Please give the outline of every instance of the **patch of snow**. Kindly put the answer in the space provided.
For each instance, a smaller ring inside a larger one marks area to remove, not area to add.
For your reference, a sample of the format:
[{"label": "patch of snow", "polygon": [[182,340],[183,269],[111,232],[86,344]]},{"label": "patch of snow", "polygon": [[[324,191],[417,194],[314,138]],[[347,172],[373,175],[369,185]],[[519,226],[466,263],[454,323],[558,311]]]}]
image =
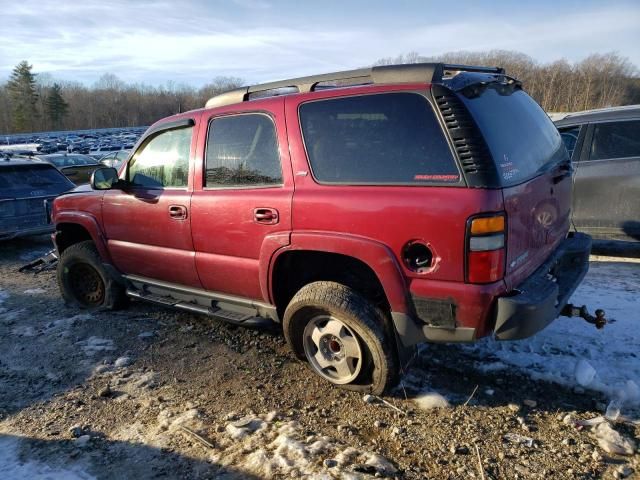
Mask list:
[{"label": "patch of snow", "polygon": [[95,336],[92,336],[86,340],[81,341],[76,343],[82,347],[82,349],[87,356],[94,356],[97,352],[111,351],[115,350],[112,340],[100,338]]},{"label": "patch of snow", "polygon": [[633,455],[636,447],[634,442],[629,438],[622,435],[614,429],[611,426],[608,422],[603,422],[596,425],[593,431],[593,434],[597,441],[599,446],[606,452],[611,454],[628,455]]},{"label": "patch of snow", "polygon": [[114,366],[117,368],[125,367],[131,364],[132,362],[131,358],[129,357],[123,356],[125,357],[120,357],[114,362]]},{"label": "patch of snow", "polygon": [[580,386],[587,387],[593,381],[595,377],[597,372],[588,361],[584,359],[580,359],[577,363],[575,369],[575,377],[577,382]]},{"label": "patch of snow", "polygon": [[[257,415],[227,424],[225,431],[225,438],[217,440],[216,449],[210,456],[209,461],[264,478],[277,478],[284,477],[317,479],[350,478],[365,478],[349,469],[355,464],[367,464],[383,475],[395,473],[396,469],[387,459],[376,453],[362,451],[345,445],[325,436],[303,436],[298,421],[267,421],[267,417],[276,419],[277,415],[271,414]],[[230,427],[245,430],[242,435],[230,435]],[[247,428],[249,418],[260,426],[253,431]]]},{"label": "patch of snow", "polygon": [[365,464],[372,466],[378,471],[387,475],[396,474],[397,470],[387,459],[382,456],[378,454],[373,453],[370,454],[365,462]]},{"label": "patch of snow", "polygon": [[20,318],[23,313],[24,315],[25,309],[13,310],[7,311],[7,309],[0,307],[0,320],[7,323],[13,322]]},{"label": "patch of snow", "polygon": [[46,333],[52,333],[51,330],[66,330],[73,327],[82,322],[84,322],[93,318],[91,314],[78,314],[71,317],[64,318],[60,319],[50,322],[46,325]]},{"label": "patch of snow", "polygon": [[0,290],[0,315],[8,310],[2,306],[5,301],[9,298],[9,294],[6,292],[2,290]]},{"label": "patch of snow", "polygon": [[436,392],[427,392],[421,394],[413,399],[413,400],[417,405],[420,408],[424,410],[430,410],[436,408],[446,408],[450,407],[449,401],[442,395]]},{"label": "patch of snow", "polygon": [[44,289],[40,288],[35,288],[33,289],[28,289],[23,291],[24,294],[29,295],[38,295],[46,292]]},{"label": "patch of snow", "polygon": [[570,300],[575,305],[587,305],[592,313],[597,308],[605,309],[607,319],[616,321],[599,330],[580,319],[561,317],[544,330],[526,340],[501,342],[486,339],[471,345],[460,347],[477,359],[476,367],[482,371],[494,371],[503,368],[516,368],[533,379],[550,381],[571,387],[586,386],[590,389],[601,392],[627,406],[640,406],[640,349],[640,315],[638,311],[638,293],[640,289],[640,264],[624,262],[591,262],[589,272]]},{"label": "patch of snow", "polygon": [[33,337],[37,335],[35,329],[31,326],[20,325],[12,329],[12,334],[17,336],[28,337]]},{"label": "patch of snow", "polygon": [[6,437],[0,436],[0,478],[15,480],[91,480],[95,478],[78,465],[63,467],[54,467],[38,461],[22,460],[19,453],[19,447],[20,439],[13,437]]}]

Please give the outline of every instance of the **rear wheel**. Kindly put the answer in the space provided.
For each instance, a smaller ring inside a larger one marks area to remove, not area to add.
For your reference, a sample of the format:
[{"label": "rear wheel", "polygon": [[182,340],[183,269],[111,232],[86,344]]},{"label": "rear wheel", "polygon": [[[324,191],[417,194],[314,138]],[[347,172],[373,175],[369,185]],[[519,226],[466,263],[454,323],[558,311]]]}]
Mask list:
[{"label": "rear wheel", "polygon": [[306,359],[312,371],[330,382],[343,388],[380,394],[393,385],[397,377],[397,364],[391,335],[387,333],[386,324],[383,314],[365,298],[350,288],[338,283],[322,281],[309,284],[302,288],[292,299],[285,312],[283,324],[286,339],[292,349],[300,359]]},{"label": "rear wheel", "polygon": [[116,282],[106,271],[103,266],[97,249],[92,241],[84,241],[68,247],[61,255],[57,269],[57,279],[62,296],[66,302],[84,309],[107,309],[111,310],[121,308],[126,305],[127,300],[124,288]]}]

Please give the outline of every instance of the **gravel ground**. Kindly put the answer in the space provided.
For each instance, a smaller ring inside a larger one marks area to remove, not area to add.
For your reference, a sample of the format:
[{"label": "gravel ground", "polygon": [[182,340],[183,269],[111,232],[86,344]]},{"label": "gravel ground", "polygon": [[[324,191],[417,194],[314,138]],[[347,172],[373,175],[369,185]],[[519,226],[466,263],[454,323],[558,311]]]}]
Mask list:
[{"label": "gravel ground", "polygon": [[[610,425],[580,426],[579,422],[601,416],[607,400],[598,393],[533,380],[514,371],[479,371],[476,360],[458,346],[425,345],[397,389],[382,400],[336,389],[315,376],[289,353],[280,332],[240,329],[215,320],[134,302],[125,311],[88,314],[61,302],[53,271],[36,275],[16,273],[19,266],[49,250],[49,240],[45,237],[0,243],[0,478],[322,478],[545,479],[640,478],[640,455],[630,443],[628,455],[614,454],[595,434]],[[626,441],[639,443],[640,425],[619,421],[611,425]]]}]

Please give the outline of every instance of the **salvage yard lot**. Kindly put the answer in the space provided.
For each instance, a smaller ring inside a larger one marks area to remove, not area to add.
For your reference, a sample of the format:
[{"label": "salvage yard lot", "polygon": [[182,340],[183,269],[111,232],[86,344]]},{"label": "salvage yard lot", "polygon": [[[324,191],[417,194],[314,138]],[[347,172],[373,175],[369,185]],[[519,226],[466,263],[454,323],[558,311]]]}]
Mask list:
[{"label": "salvage yard lot", "polygon": [[[399,387],[385,398],[396,410],[373,398],[365,402],[361,393],[342,391],[323,382],[290,354],[280,333],[240,329],[213,320],[135,302],[125,311],[89,314],[62,304],[53,273],[17,274],[18,267],[48,251],[50,242],[46,237],[8,241],[0,245],[0,478],[271,478],[371,478],[375,475],[402,478],[614,478],[640,471],[640,454],[617,455],[606,450],[631,448],[640,439],[640,425],[631,421],[639,416],[640,339],[637,295],[640,290],[640,263],[609,261],[592,263],[589,275],[572,300],[604,308],[616,322],[599,331],[577,319],[562,319],[530,341],[500,344],[487,340],[474,345],[430,345],[421,347],[419,356]],[[611,399],[610,416],[619,405],[621,414],[611,426],[624,436],[617,446],[604,443],[602,425],[581,427],[574,422],[603,415]]]}]

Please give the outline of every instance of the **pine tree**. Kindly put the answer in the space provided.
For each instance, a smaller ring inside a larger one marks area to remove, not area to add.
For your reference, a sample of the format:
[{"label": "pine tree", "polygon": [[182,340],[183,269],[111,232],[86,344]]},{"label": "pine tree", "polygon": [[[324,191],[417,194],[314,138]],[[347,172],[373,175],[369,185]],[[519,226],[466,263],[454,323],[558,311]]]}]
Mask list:
[{"label": "pine tree", "polygon": [[19,63],[13,70],[7,84],[7,88],[13,111],[13,127],[16,132],[22,132],[33,131],[35,126],[38,113],[36,109],[36,104],[38,97],[36,90],[36,75],[31,72],[32,67],[26,60]]},{"label": "pine tree", "polygon": [[67,103],[61,95],[61,86],[55,82],[49,90],[45,103],[45,108],[46,114],[51,123],[52,129],[58,129],[63,118],[68,112],[69,107]]}]

